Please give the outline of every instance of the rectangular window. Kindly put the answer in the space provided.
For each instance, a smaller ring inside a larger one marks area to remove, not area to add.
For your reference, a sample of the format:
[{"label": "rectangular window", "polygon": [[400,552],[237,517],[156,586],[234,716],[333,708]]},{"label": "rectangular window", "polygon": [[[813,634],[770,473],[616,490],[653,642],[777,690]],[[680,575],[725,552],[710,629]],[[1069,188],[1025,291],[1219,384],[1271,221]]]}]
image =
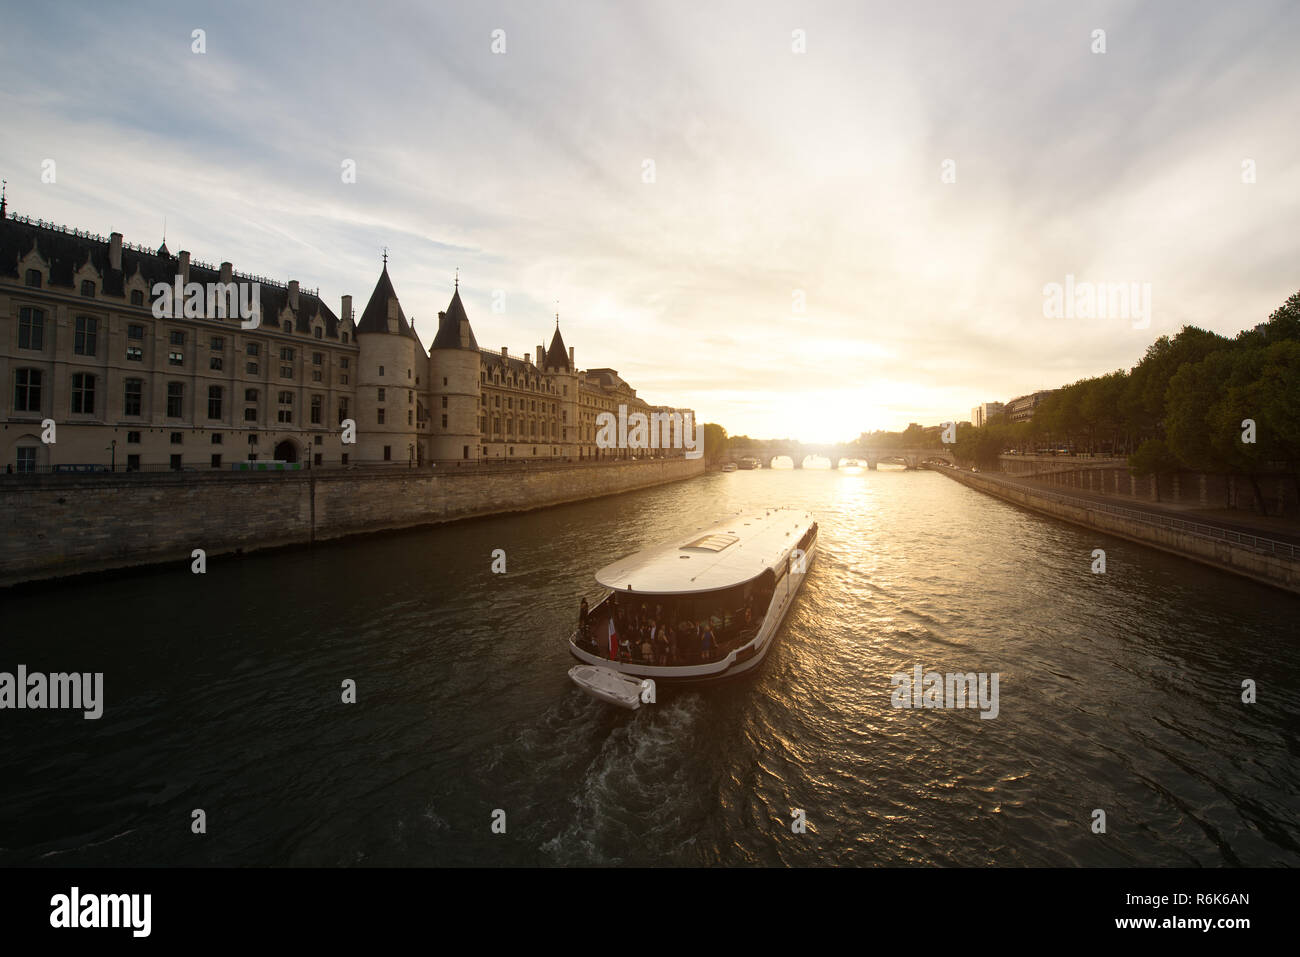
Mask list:
[{"label": "rectangular window", "polygon": [[143,362],[143,352],[142,348],[134,346],[128,346],[126,350],[126,359],[130,361]]},{"label": "rectangular window", "polygon": [[342,398],[339,400],[338,413],[338,421],[341,426],[343,422],[348,416],[349,404],[347,398]]},{"label": "rectangular window", "polygon": [[259,371],[258,363],[252,362],[246,362],[246,374],[253,375],[257,375]]},{"label": "rectangular window", "polygon": [[217,371],[221,371],[223,367],[223,359],[219,356],[210,356],[210,370]]},{"label": "rectangular window", "polygon": [[127,328],[127,338],[135,340],[143,340],[145,336],[145,327],[140,324],[129,324]]},{"label": "rectangular window", "polygon": [[169,332],[169,344],[176,346],[183,346],[185,342],[185,333],[182,331],[176,331],[174,330]]},{"label": "rectangular window", "polygon": [[323,403],[322,397],[314,394],[311,398],[310,419],[311,424],[318,425],[322,423]]},{"label": "rectangular window", "polygon": [[140,471],[141,466],[139,454],[127,454],[127,471],[132,472],[136,472]]},{"label": "rectangular window", "polygon": [[279,406],[277,413],[277,419],[279,423],[290,424],[293,420],[293,412],[292,407],[293,397],[293,393],[288,391],[281,391],[278,396]]},{"label": "rectangular window", "polygon": [[322,382],[322,372],[319,370],[313,370],[312,375],[312,381],[317,382]]},{"label": "rectangular window", "polygon": [[170,432],[170,444],[183,444],[183,432]]},{"label": "rectangular window", "polygon": [[[321,453],[314,453],[314,466],[321,466],[322,464],[323,457]],[[317,331],[319,337],[319,328]]]},{"label": "rectangular window", "polygon": [[294,357],[294,349],[287,347],[282,347],[280,351],[280,360],[287,362],[292,361]]},{"label": "rectangular window", "polygon": [[173,418],[182,418],[182,413],[184,394],[184,383],[170,382],[167,385],[167,405],[166,416]]},{"label": "rectangular window", "polygon": [[19,334],[18,344],[20,348],[39,350],[43,349],[44,312],[39,309],[31,307],[22,307],[20,311]]},{"label": "rectangular window", "polygon": [[385,367],[381,364],[378,369],[378,376],[383,377],[385,373]]},{"label": "rectangular window", "polygon": [[211,457],[211,468],[216,469],[220,469],[222,465],[222,456],[219,454],[213,454]]},{"label": "rectangular window", "polygon": [[345,385],[349,384],[349,378],[348,374],[340,374],[340,384]]},{"label": "rectangular window", "polygon": [[378,390],[378,401],[382,402],[386,401],[386,393],[384,388],[380,387]]},{"label": "rectangular window", "polygon": [[170,457],[170,468],[175,471],[180,471],[182,468],[182,455],[178,454],[172,454]]},{"label": "rectangular window", "polygon": [[259,393],[257,389],[245,389],[245,402],[257,402],[259,397]]},{"label": "rectangular window", "polygon": [[141,416],[142,409],[143,379],[125,379],[124,398],[124,416]]},{"label": "rectangular window", "polygon": [[219,432],[212,433],[211,444],[216,445],[223,444],[223,434]]},{"label": "rectangular window", "polygon": [[349,369],[349,357],[342,357],[340,360],[340,368],[345,369]]},{"label": "rectangular window", "polygon": [[408,389],[408,404],[413,404],[413,391]]},{"label": "rectangular window", "polygon": [[448,417],[445,413],[441,417],[441,425],[443,429],[447,428],[448,422]]},{"label": "rectangular window", "polygon": [[83,280],[81,283],[81,296],[89,298],[93,298],[96,293],[94,280]]},{"label": "rectangular window", "polygon": [[408,409],[408,426],[413,424],[412,418],[414,414]]},{"label": "rectangular window", "polygon": [[28,269],[25,275],[25,283],[28,287],[41,288],[42,282],[42,273],[37,269]]},{"label": "rectangular window", "polygon": [[131,444],[140,444],[141,440],[141,432],[137,431],[127,431],[126,443]]},{"label": "rectangular window", "polygon": [[29,446],[16,448],[17,458],[17,472],[21,474],[33,474],[36,470],[36,461],[37,451],[36,447]]},{"label": "rectangular window", "polygon": [[85,373],[75,373],[72,377],[72,401],[71,412],[81,414],[94,414],[94,399],[95,379],[93,375]]},{"label": "rectangular window", "polygon": [[319,339],[323,339],[323,332],[321,327],[318,326],[313,329],[314,338]]},{"label": "rectangular window", "polygon": [[289,379],[293,378],[293,370],[292,366],[286,365],[282,365],[280,368],[280,377]]},{"label": "rectangular window", "polygon": [[17,369],[16,373],[15,396],[15,411],[41,412],[41,399],[42,371],[34,369]]},{"label": "rectangular window", "polygon": [[377,424],[385,424],[385,409],[381,407],[377,409]]},{"label": "rectangular window", "polygon": [[211,338],[210,347],[212,351],[224,351],[224,337],[215,336]]},{"label": "rectangular window", "polygon": [[383,461],[391,461],[391,446],[383,446]]},{"label": "rectangular window", "polygon": [[210,386],[208,392],[208,419],[218,419],[222,419],[223,389],[219,386]]},{"label": "rectangular window", "polygon": [[74,345],[74,354],[92,356],[96,355],[97,333],[97,319],[93,317],[79,316],[75,318]]},{"label": "rectangular window", "polygon": [[176,351],[170,351],[168,357],[169,365],[176,366],[184,366],[183,353]]},{"label": "rectangular window", "polygon": [[[345,466],[349,463],[349,453],[342,453],[341,458],[341,464]],[[344,339],[346,342],[346,334],[344,334]]]},{"label": "rectangular window", "polygon": [[260,355],[260,344],[256,342],[249,342],[246,346],[246,354],[252,357],[256,357]]},{"label": "rectangular window", "polygon": [[313,352],[313,365],[322,365],[323,361],[322,353],[318,352]]},{"label": "rectangular window", "polygon": [[144,295],[142,291],[138,289],[130,291],[130,302],[132,306],[143,306],[144,302]]},{"label": "rectangular window", "polygon": [[247,422],[255,422],[257,419],[257,409],[253,407],[247,407],[244,411],[244,420]]}]

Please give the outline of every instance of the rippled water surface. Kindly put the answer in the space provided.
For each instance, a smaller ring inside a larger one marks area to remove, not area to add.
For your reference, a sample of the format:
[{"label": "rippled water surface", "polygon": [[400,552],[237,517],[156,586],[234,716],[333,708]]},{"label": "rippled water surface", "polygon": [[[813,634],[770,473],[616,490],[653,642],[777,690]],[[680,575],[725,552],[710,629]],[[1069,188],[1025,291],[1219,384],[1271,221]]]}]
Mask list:
[{"label": "rippled water surface", "polygon": [[[205,577],[185,566],[4,596],[1,670],[104,671],[106,708],[99,722],[66,712],[0,711],[0,863],[87,864],[428,865],[446,864],[1300,865],[1296,598],[1171,556],[1029,514],[932,473],[800,470],[731,473],[566,507],[277,554],[211,560]],[[703,690],[661,689],[658,704],[630,714],[589,700],[568,681],[564,634],[602,564],[738,510],[772,505],[808,507],[821,523],[819,557],[760,674]],[[894,709],[889,676],[913,669],[999,673],[1000,714],[984,721],[977,711]],[[1259,704],[1241,704],[1241,681],[1258,682]],[[356,680],[358,704],[341,704],[341,682]],[[1095,547],[1107,550],[1107,574],[1090,573]],[[208,834],[190,833],[193,809],[206,811]],[[507,575],[490,573],[495,548],[507,551]],[[807,813],[807,834],[790,833],[794,808]],[[1106,810],[1107,834],[1090,832],[1094,808]],[[506,811],[506,834],[491,833],[493,810]]]}]

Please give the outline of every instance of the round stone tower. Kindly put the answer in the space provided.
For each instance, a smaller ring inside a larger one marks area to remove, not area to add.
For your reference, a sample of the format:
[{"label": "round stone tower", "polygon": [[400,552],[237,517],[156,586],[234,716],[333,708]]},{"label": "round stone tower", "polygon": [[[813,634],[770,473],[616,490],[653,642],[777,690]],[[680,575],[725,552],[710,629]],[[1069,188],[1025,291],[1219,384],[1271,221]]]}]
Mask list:
[{"label": "round stone tower", "polygon": [[418,396],[424,385],[416,381],[426,367],[424,350],[403,313],[385,265],[373,293],[357,325],[355,334],[360,352],[355,386],[356,406],[353,416],[357,425],[355,454],[350,456],[350,462],[369,464],[384,462],[418,465],[425,455],[416,417]]},{"label": "round stone tower", "polygon": [[432,408],[429,413],[429,453],[436,460],[452,460],[477,463],[482,455],[480,437],[480,357],[479,350],[459,294],[458,281],[446,312],[440,312],[438,330],[430,348],[428,365]]}]

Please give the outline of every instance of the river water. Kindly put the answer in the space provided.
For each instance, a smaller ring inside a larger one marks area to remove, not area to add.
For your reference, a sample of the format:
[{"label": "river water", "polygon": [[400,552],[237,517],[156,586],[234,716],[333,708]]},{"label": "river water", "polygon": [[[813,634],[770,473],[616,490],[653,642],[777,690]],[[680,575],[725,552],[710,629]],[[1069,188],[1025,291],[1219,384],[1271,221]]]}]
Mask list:
[{"label": "river water", "polygon": [[[735,864],[974,865],[1300,865],[1297,599],[1169,555],[1036,516],[929,472],[780,470],[720,474],[592,502],[294,551],[210,561],[205,576],[180,565],[3,596],[3,671],[103,671],[105,712],[97,722],[70,711],[0,711],[0,864],[434,865]],[[660,692],[658,703],[631,714],[589,700],[570,683],[564,636],[600,565],[738,510],[773,505],[810,508],[821,524],[818,559],[761,673],[716,687]],[[893,708],[890,675],[924,671],[998,673],[999,711]],[[1242,680],[1257,682],[1258,704],[1241,703]],[[1092,574],[1093,548],[1106,549],[1107,573]],[[356,704],[341,702],[344,679],[356,681]],[[492,573],[493,550],[505,550],[506,574]],[[191,833],[196,808],[205,812],[206,834]],[[1106,812],[1106,833],[1093,833],[1094,809]],[[492,831],[495,810],[504,811],[505,834]],[[792,830],[795,809],[804,811],[805,832]]]}]

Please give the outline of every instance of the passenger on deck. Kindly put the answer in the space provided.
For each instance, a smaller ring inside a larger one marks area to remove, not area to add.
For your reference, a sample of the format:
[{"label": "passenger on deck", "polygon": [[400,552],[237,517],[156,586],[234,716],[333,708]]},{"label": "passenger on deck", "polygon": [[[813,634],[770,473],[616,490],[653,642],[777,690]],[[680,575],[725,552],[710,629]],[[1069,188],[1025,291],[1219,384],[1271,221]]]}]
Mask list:
[{"label": "passenger on deck", "polygon": [[712,661],[715,645],[715,641],[712,627],[707,619],[702,624],[700,642],[701,656],[703,661]]}]

